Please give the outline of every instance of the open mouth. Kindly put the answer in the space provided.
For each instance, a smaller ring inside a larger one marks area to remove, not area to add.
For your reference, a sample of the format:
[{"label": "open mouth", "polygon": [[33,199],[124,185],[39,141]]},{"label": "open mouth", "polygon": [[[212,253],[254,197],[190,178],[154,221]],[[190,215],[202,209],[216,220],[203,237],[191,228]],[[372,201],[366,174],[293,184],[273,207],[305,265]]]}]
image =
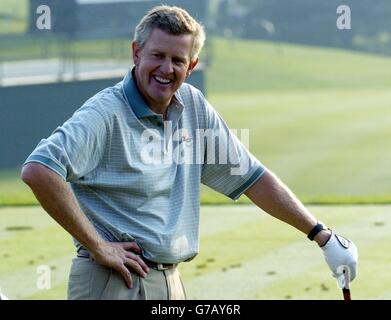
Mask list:
[{"label": "open mouth", "polygon": [[173,80],[160,77],[156,76],[153,76],[154,80],[160,84],[163,85],[167,85],[172,83],[173,81]]}]

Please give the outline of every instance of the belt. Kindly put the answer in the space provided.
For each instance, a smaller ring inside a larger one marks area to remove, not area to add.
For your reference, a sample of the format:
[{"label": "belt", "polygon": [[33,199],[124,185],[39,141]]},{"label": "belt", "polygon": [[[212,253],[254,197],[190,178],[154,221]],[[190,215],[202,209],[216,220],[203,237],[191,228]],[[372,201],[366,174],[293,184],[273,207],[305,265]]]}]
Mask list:
[{"label": "belt", "polygon": [[[156,270],[161,271],[175,268],[178,264],[158,263],[145,258],[146,257],[141,257],[143,261],[147,264],[147,266]],[[77,256],[79,257],[86,258],[92,258],[88,250],[83,247],[80,247],[77,252]]]},{"label": "belt", "polygon": [[142,257],[143,261],[148,265],[146,266],[153,268],[153,269],[161,271],[171,269],[177,267],[178,264],[173,264],[161,263],[157,263],[149,260],[144,257]]}]

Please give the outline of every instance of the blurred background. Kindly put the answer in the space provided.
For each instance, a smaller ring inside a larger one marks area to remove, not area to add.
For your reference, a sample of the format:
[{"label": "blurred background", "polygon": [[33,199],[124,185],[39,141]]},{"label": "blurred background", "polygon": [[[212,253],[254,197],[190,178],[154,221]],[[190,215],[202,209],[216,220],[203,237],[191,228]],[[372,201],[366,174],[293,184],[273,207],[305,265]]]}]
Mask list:
[{"label": "blurred background", "polygon": [[[207,39],[198,68],[188,81],[201,89],[232,129],[250,129],[250,150],[283,180],[316,215],[354,239],[361,250],[362,272],[356,283],[360,299],[391,299],[391,280],[386,270],[391,258],[385,251],[390,241],[391,177],[391,3],[386,0],[369,1],[275,0],[176,0],[163,3],[184,7],[206,27]],[[95,93],[120,81],[132,64],[130,46],[136,24],[146,11],[162,1],[100,0],[1,0],[0,9],[0,289],[12,299],[65,299],[66,278],[73,252],[71,238],[44,213],[29,190],[19,179],[20,166],[41,139],[47,136]],[[184,265],[182,272],[190,298],[247,299],[339,299],[340,295],[316,248],[312,251],[297,232],[275,221],[249,204],[249,200],[243,196],[236,204],[207,188],[202,189],[201,253],[194,262]],[[50,265],[53,284],[49,290],[37,289],[37,266]],[[258,282],[246,276],[260,273]],[[232,244],[232,236],[236,239],[234,251],[227,243]],[[229,289],[237,285],[241,283],[237,293]]]}]

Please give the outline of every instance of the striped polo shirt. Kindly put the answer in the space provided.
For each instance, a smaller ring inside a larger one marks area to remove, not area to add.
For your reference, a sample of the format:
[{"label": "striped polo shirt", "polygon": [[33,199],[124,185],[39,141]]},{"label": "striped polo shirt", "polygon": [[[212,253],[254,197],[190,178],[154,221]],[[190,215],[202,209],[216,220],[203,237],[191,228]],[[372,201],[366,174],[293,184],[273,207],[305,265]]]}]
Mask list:
[{"label": "striped polo shirt", "polygon": [[[192,259],[199,251],[200,182],[234,200],[238,199],[265,171],[264,167],[230,131],[225,123],[199,90],[185,83],[178,89],[168,109],[166,122],[161,115],[153,112],[144,101],[137,87],[133,72],[129,71],[122,81],[112,87],[104,89],[85,102],[63,125],[59,127],[46,139],[42,139],[25,163],[36,162],[44,165],[58,174],[69,183],[81,209],[104,239],[112,242],[136,241],[147,259],[161,263],[176,263]],[[81,244],[74,238],[77,248]]]}]

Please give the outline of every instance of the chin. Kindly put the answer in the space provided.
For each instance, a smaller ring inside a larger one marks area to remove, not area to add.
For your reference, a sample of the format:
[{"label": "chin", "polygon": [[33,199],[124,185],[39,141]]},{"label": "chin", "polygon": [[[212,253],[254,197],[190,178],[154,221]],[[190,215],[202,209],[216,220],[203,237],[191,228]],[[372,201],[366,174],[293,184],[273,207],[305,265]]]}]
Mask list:
[{"label": "chin", "polygon": [[156,95],[153,97],[156,102],[163,105],[170,102],[173,95],[163,95],[165,96],[160,95]]}]

